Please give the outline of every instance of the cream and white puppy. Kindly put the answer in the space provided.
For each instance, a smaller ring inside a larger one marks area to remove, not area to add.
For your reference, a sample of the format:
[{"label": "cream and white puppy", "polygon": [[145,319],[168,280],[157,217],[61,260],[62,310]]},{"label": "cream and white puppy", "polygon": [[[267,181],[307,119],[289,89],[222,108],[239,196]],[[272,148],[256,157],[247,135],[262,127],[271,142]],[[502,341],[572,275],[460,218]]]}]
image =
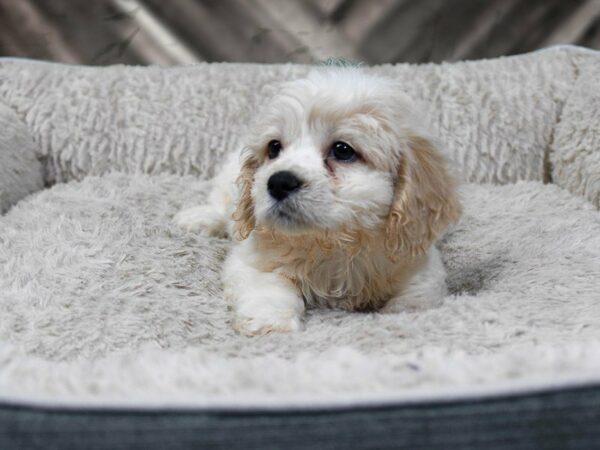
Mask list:
[{"label": "cream and white puppy", "polygon": [[446,293],[445,272],[438,250],[431,245],[450,223],[457,220],[461,210],[452,179],[414,104],[394,81],[366,74],[361,68],[314,68],[307,78],[286,83],[268,103],[251,132],[241,156],[235,154],[217,177],[207,205],[186,209],[176,215],[175,222],[191,231],[204,229],[214,235],[231,235],[237,240],[226,260],[222,276],[226,295],[233,304],[235,330],[250,335],[301,329],[304,307],[317,305],[354,310],[382,310],[395,311],[425,307],[439,303]]}]

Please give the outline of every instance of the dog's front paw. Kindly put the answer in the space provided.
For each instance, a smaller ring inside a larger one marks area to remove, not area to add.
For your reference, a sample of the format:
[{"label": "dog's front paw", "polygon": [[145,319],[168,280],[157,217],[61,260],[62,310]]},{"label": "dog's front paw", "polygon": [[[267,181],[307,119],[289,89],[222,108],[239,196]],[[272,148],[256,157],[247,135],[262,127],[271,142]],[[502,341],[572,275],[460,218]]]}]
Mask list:
[{"label": "dog's front paw", "polygon": [[181,210],[174,216],[173,220],[179,227],[192,232],[204,231],[212,236],[221,237],[227,237],[226,226],[223,215],[212,206],[207,205],[203,206],[197,206]]},{"label": "dog's front paw", "polygon": [[234,320],[233,325],[234,330],[241,334],[248,336],[260,336],[276,332],[292,332],[304,330],[304,326],[300,317],[294,312],[276,312],[274,311],[270,314],[260,314],[251,315],[237,314]]}]

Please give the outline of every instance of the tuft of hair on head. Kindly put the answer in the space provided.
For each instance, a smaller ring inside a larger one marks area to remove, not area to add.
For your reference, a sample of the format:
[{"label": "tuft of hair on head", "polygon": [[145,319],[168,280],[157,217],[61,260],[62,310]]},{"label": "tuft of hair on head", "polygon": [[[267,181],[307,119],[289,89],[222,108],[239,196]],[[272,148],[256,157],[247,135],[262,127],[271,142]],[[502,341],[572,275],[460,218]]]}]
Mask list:
[{"label": "tuft of hair on head", "polygon": [[360,68],[365,65],[361,62],[356,62],[340,57],[330,57],[318,63],[318,67],[327,67],[348,68]]}]

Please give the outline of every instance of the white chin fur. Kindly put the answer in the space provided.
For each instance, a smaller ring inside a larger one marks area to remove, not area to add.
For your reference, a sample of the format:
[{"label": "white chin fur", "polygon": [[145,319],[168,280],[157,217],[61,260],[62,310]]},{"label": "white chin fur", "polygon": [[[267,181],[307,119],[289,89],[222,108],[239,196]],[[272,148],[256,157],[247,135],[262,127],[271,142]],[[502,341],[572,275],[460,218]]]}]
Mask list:
[{"label": "white chin fur", "polygon": [[300,216],[294,212],[286,212],[283,208],[275,207],[269,212],[261,223],[284,233],[297,234],[319,228],[317,224],[312,223],[305,218]]}]

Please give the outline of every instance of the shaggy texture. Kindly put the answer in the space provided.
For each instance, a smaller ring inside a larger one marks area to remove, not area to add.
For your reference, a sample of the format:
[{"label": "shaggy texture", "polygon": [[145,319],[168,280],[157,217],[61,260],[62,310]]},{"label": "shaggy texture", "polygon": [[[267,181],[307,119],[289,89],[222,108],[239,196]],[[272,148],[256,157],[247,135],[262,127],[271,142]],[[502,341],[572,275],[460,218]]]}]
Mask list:
[{"label": "shaggy texture", "polygon": [[441,307],[425,311],[384,315],[311,310],[305,332],[250,338],[238,336],[230,329],[230,314],[222,297],[218,270],[230,242],[182,231],[173,225],[170,218],[180,207],[202,201],[210,184],[190,177],[116,174],[58,185],[20,202],[0,219],[0,340],[0,392],[64,400],[188,403],[300,400],[315,401],[380,396],[409,395],[424,390],[496,385],[509,381],[554,381],[562,377],[595,374],[600,368],[600,214],[591,204],[555,186],[526,181],[507,186],[467,185],[463,190],[465,212],[462,221],[439,243],[449,274],[450,294]]},{"label": "shaggy texture", "polygon": [[[149,67],[83,67],[9,61],[0,64],[0,97],[15,109],[27,124],[46,161],[47,182],[81,179],[87,175],[99,175],[115,170],[131,173],[174,173],[210,177],[224,153],[238,149],[247,125],[259,111],[278,82],[303,76],[310,67],[295,65],[224,64],[204,64],[171,68]],[[519,180],[543,180],[545,176],[544,157],[563,103],[576,78],[578,63],[588,53],[580,48],[552,48],[532,54],[489,60],[436,65],[415,65],[403,64],[380,66],[369,70],[396,78],[409,95],[422,102],[431,124],[445,145],[447,154],[456,162],[464,179],[473,182],[513,182]]]},{"label": "shaggy texture", "polygon": [[[496,60],[436,65],[395,65],[367,69],[398,78],[408,93],[423,102],[425,111],[465,179],[474,182],[517,183],[500,186],[470,184],[463,187],[464,218],[439,244],[448,272],[449,295],[440,308],[386,315],[310,310],[305,331],[293,334],[275,334],[260,338],[240,337],[230,329],[231,314],[222,298],[220,268],[230,242],[181,231],[170,220],[181,207],[201,203],[223,155],[239,147],[245,129],[278,82],[304,75],[309,67],[289,65],[202,64],[179,68],[77,67],[21,61],[0,61],[0,209],[9,211],[0,220],[0,395],[64,401],[188,404],[315,402],[387,399],[439,393],[476,392],[478,387],[532,385],[584,378],[598,380],[600,361],[600,213],[586,198],[598,205],[598,98],[591,86],[597,85],[598,53],[565,47]],[[540,182],[553,180],[580,196]],[[57,181],[69,182],[25,196]]]},{"label": "shaggy texture", "polygon": [[600,61],[595,57],[582,66],[579,81],[564,107],[560,122],[557,126],[553,145],[552,160],[554,167],[553,175],[555,183],[568,189],[573,192],[586,198],[600,208]]},{"label": "shaggy texture", "polygon": [[8,210],[10,206],[31,193],[41,189],[44,184],[41,164],[36,158],[36,147],[27,128],[18,118],[14,111],[0,101],[0,215]]}]

